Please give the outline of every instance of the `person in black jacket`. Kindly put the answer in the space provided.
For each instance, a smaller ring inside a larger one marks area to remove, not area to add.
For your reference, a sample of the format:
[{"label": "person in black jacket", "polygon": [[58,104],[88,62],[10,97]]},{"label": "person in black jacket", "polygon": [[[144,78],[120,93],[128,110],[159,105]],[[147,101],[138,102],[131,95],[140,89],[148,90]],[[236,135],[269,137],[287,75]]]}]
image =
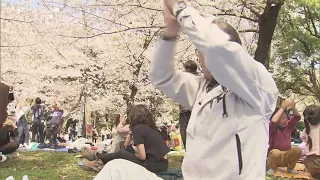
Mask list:
[{"label": "person in black jacket", "polygon": [[[186,150],[186,131],[189,121],[191,114],[191,110],[190,110],[186,108],[181,105],[179,107],[180,112],[179,117],[180,133],[181,135],[184,147]],[[194,61],[190,60],[183,64],[186,72],[192,73],[193,74],[197,76],[201,75],[197,72],[198,67],[196,63]],[[197,55],[197,50],[196,53]]]},{"label": "person in black jacket", "polygon": [[12,153],[19,148],[19,146],[20,142],[15,138],[13,137],[17,137],[18,133],[17,131],[17,127],[13,121],[8,119],[4,122],[3,127],[0,128],[0,152],[3,154],[8,154]]}]

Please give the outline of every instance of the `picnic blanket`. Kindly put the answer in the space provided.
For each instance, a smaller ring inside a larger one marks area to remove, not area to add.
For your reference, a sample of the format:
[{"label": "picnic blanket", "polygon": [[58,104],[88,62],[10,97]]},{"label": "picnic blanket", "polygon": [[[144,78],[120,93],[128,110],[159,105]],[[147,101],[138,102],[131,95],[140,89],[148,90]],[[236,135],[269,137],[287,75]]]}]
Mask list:
[{"label": "picnic blanket", "polygon": [[182,170],[180,169],[169,169],[165,172],[157,173],[156,175],[164,180],[183,180]]},{"label": "picnic blanket", "polygon": [[287,168],[278,168],[278,170],[274,175],[274,176],[281,177],[297,179],[303,179],[314,180],[314,179],[309,173],[304,171],[305,167],[303,164],[299,163],[297,163],[294,169],[300,173],[298,174],[292,174],[287,172]]},{"label": "picnic blanket", "polygon": [[22,151],[26,151],[24,152],[29,151],[40,151],[55,152],[68,152],[69,149],[67,148],[51,149],[49,148],[45,148],[41,149],[39,148],[34,149],[30,149],[23,147],[22,147],[17,150]]}]

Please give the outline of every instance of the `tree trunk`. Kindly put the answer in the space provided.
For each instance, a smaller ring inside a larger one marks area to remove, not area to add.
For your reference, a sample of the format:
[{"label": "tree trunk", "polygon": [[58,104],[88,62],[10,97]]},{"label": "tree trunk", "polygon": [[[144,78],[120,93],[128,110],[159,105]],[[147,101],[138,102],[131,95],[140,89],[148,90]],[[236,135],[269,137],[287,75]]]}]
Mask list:
[{"label": "tree trunk", "polygon": [[135,85],[131,85],[130,88],[131,92],[129,97],[126,93],[123,98],[126,102],[127,108],[126,110],[127,116],[131,110],[131,109],[134,104],[134,99],[138,91],[138,89]]},{"label": "tree trunk", "polygon": [[272,39],[277,22],[279,12],[283,4],[283,2],[277,3],[273,3],[272,0],[268,0],[266,4],[266,6],[263,13],[259,18],[259,36],[257,46],[257,48],[255,52],[255,59],[263,64],[264,64],[267,69],[269,68],[269,53]]}]

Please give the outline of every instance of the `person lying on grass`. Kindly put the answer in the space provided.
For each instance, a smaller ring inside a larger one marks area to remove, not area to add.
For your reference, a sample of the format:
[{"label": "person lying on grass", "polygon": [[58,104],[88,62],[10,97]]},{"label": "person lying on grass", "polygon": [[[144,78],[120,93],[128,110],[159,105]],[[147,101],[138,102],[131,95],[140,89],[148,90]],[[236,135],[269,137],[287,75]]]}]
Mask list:
[{"label": "person lying on grass", "polygon": [[[282,103],[280,108],[276,108],[275,114],[271,118],[269,126],[269,140],[268,161],[270,168],[267,173],[270,174],[274,174],[277,170],[278,167],[287,167],[287,172],[295,174],[299,173],[293,169],[301,156],[302,150],[298,147],[291,147],[291,134],[295,129],[301,117],[298,111],[295,106],[295,102],[291,100],[287,99]],[[290,109],[293,111],[293,115],[290,117],[286,110]]]},{"label": "person lying on grass", "polygon": [[128,116],[128,124],[130,124],[130,128],[131,130],[127,136],[125,145],[129,150],[130,141],[133,140],[133,143],[136,147],[136,154],[135,151],[130,151],[122,149],[115,153],[96,153],[92,154],[99,160],[88,162],[84,162],[84,165],[97,171],[101,170],[103,168],[100,166],[101,169],[98,168],[100,159],[105,164],[115,159],[124,159],[145,167],[148,170],[155,173],[163,172],[167,170],[168,166],[168,158],[167,154],[169,150],[160,132],[157,128],[155,124],[154,118],[152,114],[148,108],[144,105],[137,105],[133,107]]}]

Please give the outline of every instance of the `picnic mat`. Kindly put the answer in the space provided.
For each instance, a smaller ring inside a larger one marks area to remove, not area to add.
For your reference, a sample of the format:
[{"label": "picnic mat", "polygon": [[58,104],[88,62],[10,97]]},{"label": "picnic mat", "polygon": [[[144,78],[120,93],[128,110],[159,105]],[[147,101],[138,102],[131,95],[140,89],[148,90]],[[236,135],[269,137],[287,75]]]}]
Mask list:
[{"label": "picnic mat", "polygon": [[292,174],[287,172],[287,168],[283,167],[285,168],[278,168],[278,170],[274,175],[274,176],[281,177],[290,178],[299,179],[303,179],[314,180],[314,179],[309,173],[304,171],[305,166],[303,164],[299,163],[297,163],[294,169],[300,173],[298,174]]}]

